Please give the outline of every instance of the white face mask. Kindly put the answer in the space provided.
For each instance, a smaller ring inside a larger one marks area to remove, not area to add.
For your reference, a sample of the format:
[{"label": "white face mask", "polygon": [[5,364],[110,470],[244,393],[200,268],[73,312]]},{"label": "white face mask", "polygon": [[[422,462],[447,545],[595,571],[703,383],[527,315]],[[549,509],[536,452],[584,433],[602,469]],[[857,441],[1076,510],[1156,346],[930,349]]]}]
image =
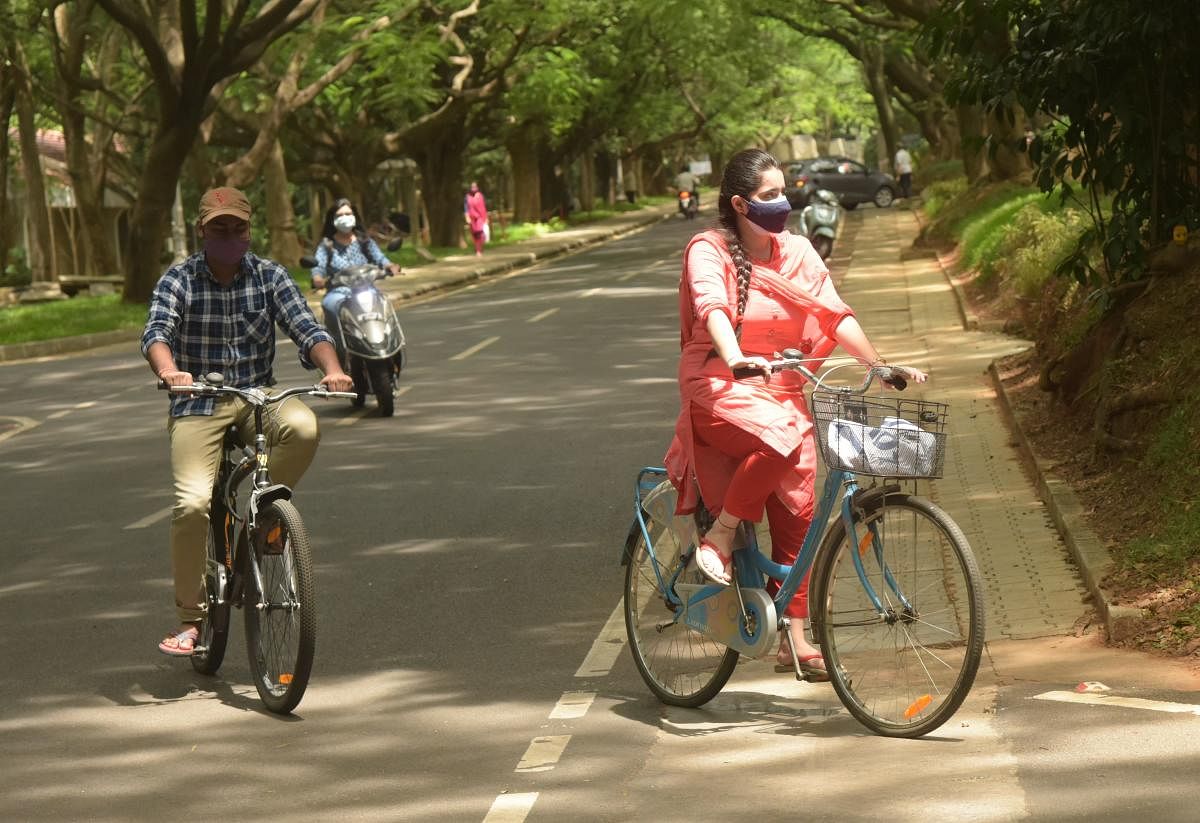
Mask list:
[{"label": "white face mask", "polygon": [[334,225],[337,230],[343,232],[350,232],[356,227],[356,218],[352,215],[338,215],[334,221]]}]

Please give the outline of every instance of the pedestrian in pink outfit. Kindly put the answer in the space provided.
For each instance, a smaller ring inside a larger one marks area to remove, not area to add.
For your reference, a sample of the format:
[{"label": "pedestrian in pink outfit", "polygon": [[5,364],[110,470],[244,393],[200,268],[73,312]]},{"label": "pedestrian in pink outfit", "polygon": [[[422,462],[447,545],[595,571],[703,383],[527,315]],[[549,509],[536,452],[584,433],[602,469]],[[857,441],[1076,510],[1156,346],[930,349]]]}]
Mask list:
[{"label": "pedestrian in pink outfit", "polygon": [[464,202],[464,214],[474,240],[476,257],[482,256],[483,245],[487,239],[488,217],[485,199],[476,182],[472,181]]},{"label": "pedestrian in pink outfit", "polygon": [[[813,516],[816,457],[813,422],[803,392],[804,379],[794,371],[771,376],[767,360],[782,349],[797,348],[813,359],[824,359],[838,344],[867,367],[884,363],[850,309],[838,296],[826,266],[806,238],[784,230],[790,209],[783,192],[785,181],[779,162],[764,150],[750,149],[735,154],[724,171],[718,201],[718,227],[695,236],[685,250],[680,290],[681,355],[679,370],[681,406],[673,442],[664,462],[679,494],[678,514],[687,514],[704,504],[715,518],[695,554],[699,572],[718,584],[729,585],[733,536],[743,520],[758,521],[767,516],[772,539],[772,559],[779,564],[793,564]],[[803,628],[808,615],[807,579],[785,611],[791,620],[776,657],[781,670],[792,670],[792,649],[803,671],[819,679],[826,674],[822,654],[807,641]],[[759,375],[735,380],[733,369],[756,369]],[[909,368],[910,379],[923,383],[925,374]],[[768,591],[778,592],[778,583],[772,580]]]}]

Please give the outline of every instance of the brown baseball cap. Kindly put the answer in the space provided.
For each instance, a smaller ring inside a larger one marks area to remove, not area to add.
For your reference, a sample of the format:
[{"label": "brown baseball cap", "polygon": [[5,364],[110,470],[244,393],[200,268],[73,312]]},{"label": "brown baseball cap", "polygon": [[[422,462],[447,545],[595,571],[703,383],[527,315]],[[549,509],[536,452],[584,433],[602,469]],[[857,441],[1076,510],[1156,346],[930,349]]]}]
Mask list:
[{"label": "brown baseball cap", "polygon": [[240,190],[230,187],[218,187],[207,191],[201,198],[199,208],[199,223],[204,225],[215,217],[223,215],[232,215],[249,222],[251,215],[251,207],[248,200]]}]

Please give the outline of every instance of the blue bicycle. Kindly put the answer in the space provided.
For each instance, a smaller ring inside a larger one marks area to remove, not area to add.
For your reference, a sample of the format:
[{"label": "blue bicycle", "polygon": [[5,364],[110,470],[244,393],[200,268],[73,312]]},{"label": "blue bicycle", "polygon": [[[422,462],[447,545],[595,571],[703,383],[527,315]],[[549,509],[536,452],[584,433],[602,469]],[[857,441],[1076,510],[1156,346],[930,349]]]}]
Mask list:
[{"label": "blue bicycle", "polygon": [[[855,718],[879,735],[917,738],[939,727],[959,708],[973,684],[985,642],[983,588],[977,564],[960,526],[928,499],[903,491],[900,481],[941,477],[945,454],[946,403],[865,395],[876,377],[903,389],[903,374],[888,367],[871,369],[860,387],[827,387],[824,382],[837,367],[819,378],[805,367],[800,353],[791,349],[770,364],[773,372],[796,368],[814,385],[810,400],[820,452],[828,470],[811,525],[793,566],[775,564],[759,550],[753,524],[744,522],[734,551],[733,586],[723,587],[707,582],[692,562],[699,539],[712,522],[703,505],[695,516],[675,516],[676,493],[662,468],[644,468],[637,476],[634,520],[624,547],[625,580],[624,613],[634,664],[652,692],[666,704],[696,708],[715,697],[730,678],[740,655],[755,658],[772,651],[786,620],[782,611],[810,571],[810,622],[837,696]],[[768,577],[782,582],[773,600],[763,586]],[[859,485],[859,476],[875,478],[871,485]],[[806,679],[794,658],[795,676]]]}]

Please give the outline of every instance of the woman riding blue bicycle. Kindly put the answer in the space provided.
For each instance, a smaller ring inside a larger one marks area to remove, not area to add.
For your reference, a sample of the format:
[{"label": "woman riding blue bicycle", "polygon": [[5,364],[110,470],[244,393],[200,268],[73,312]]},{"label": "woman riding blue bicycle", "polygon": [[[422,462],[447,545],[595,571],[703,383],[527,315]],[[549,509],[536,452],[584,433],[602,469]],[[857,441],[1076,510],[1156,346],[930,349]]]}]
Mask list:
[{"label": "woman riding blue bicycle", "polygon": [[[767,358],[786,348],[795,348],[817,362],[839,345],[869,368],[885,364],[848,307],[838,295],[823,261],[806,238],[784,231],[791,207],[783,193],[784,177],[780,163],[766,151],[751,149],[737,153],[724,169],[718,201],[718,227],[695,236],[685,250],[680,292],[681,354],[679,373],[681,408],[665,467],[678,494],[677,514],[690,514],[703,504],[714,519],[696,554],[697,569],[714,583],[729,585],[734,537],[743,519],[756,522],[767,512],[774,562],[793,564],[813,517],[816,458],[812,418],[803,393],[804,378],[794,371],[771,375]],[[781,670],[793,671],[792,651],[809,679],[822,679],[826,666],[820,652],[808,642],[803,627],[808,616],[807,579],[784,612],[791,620],[776,657]],[[927,375],[915,369],[904,370],[911,381],[924,382]],[[756,376],[735,380],[734,370],[757,370]],[[772,579],[767,590],[774,596],[780,584]]]}]

